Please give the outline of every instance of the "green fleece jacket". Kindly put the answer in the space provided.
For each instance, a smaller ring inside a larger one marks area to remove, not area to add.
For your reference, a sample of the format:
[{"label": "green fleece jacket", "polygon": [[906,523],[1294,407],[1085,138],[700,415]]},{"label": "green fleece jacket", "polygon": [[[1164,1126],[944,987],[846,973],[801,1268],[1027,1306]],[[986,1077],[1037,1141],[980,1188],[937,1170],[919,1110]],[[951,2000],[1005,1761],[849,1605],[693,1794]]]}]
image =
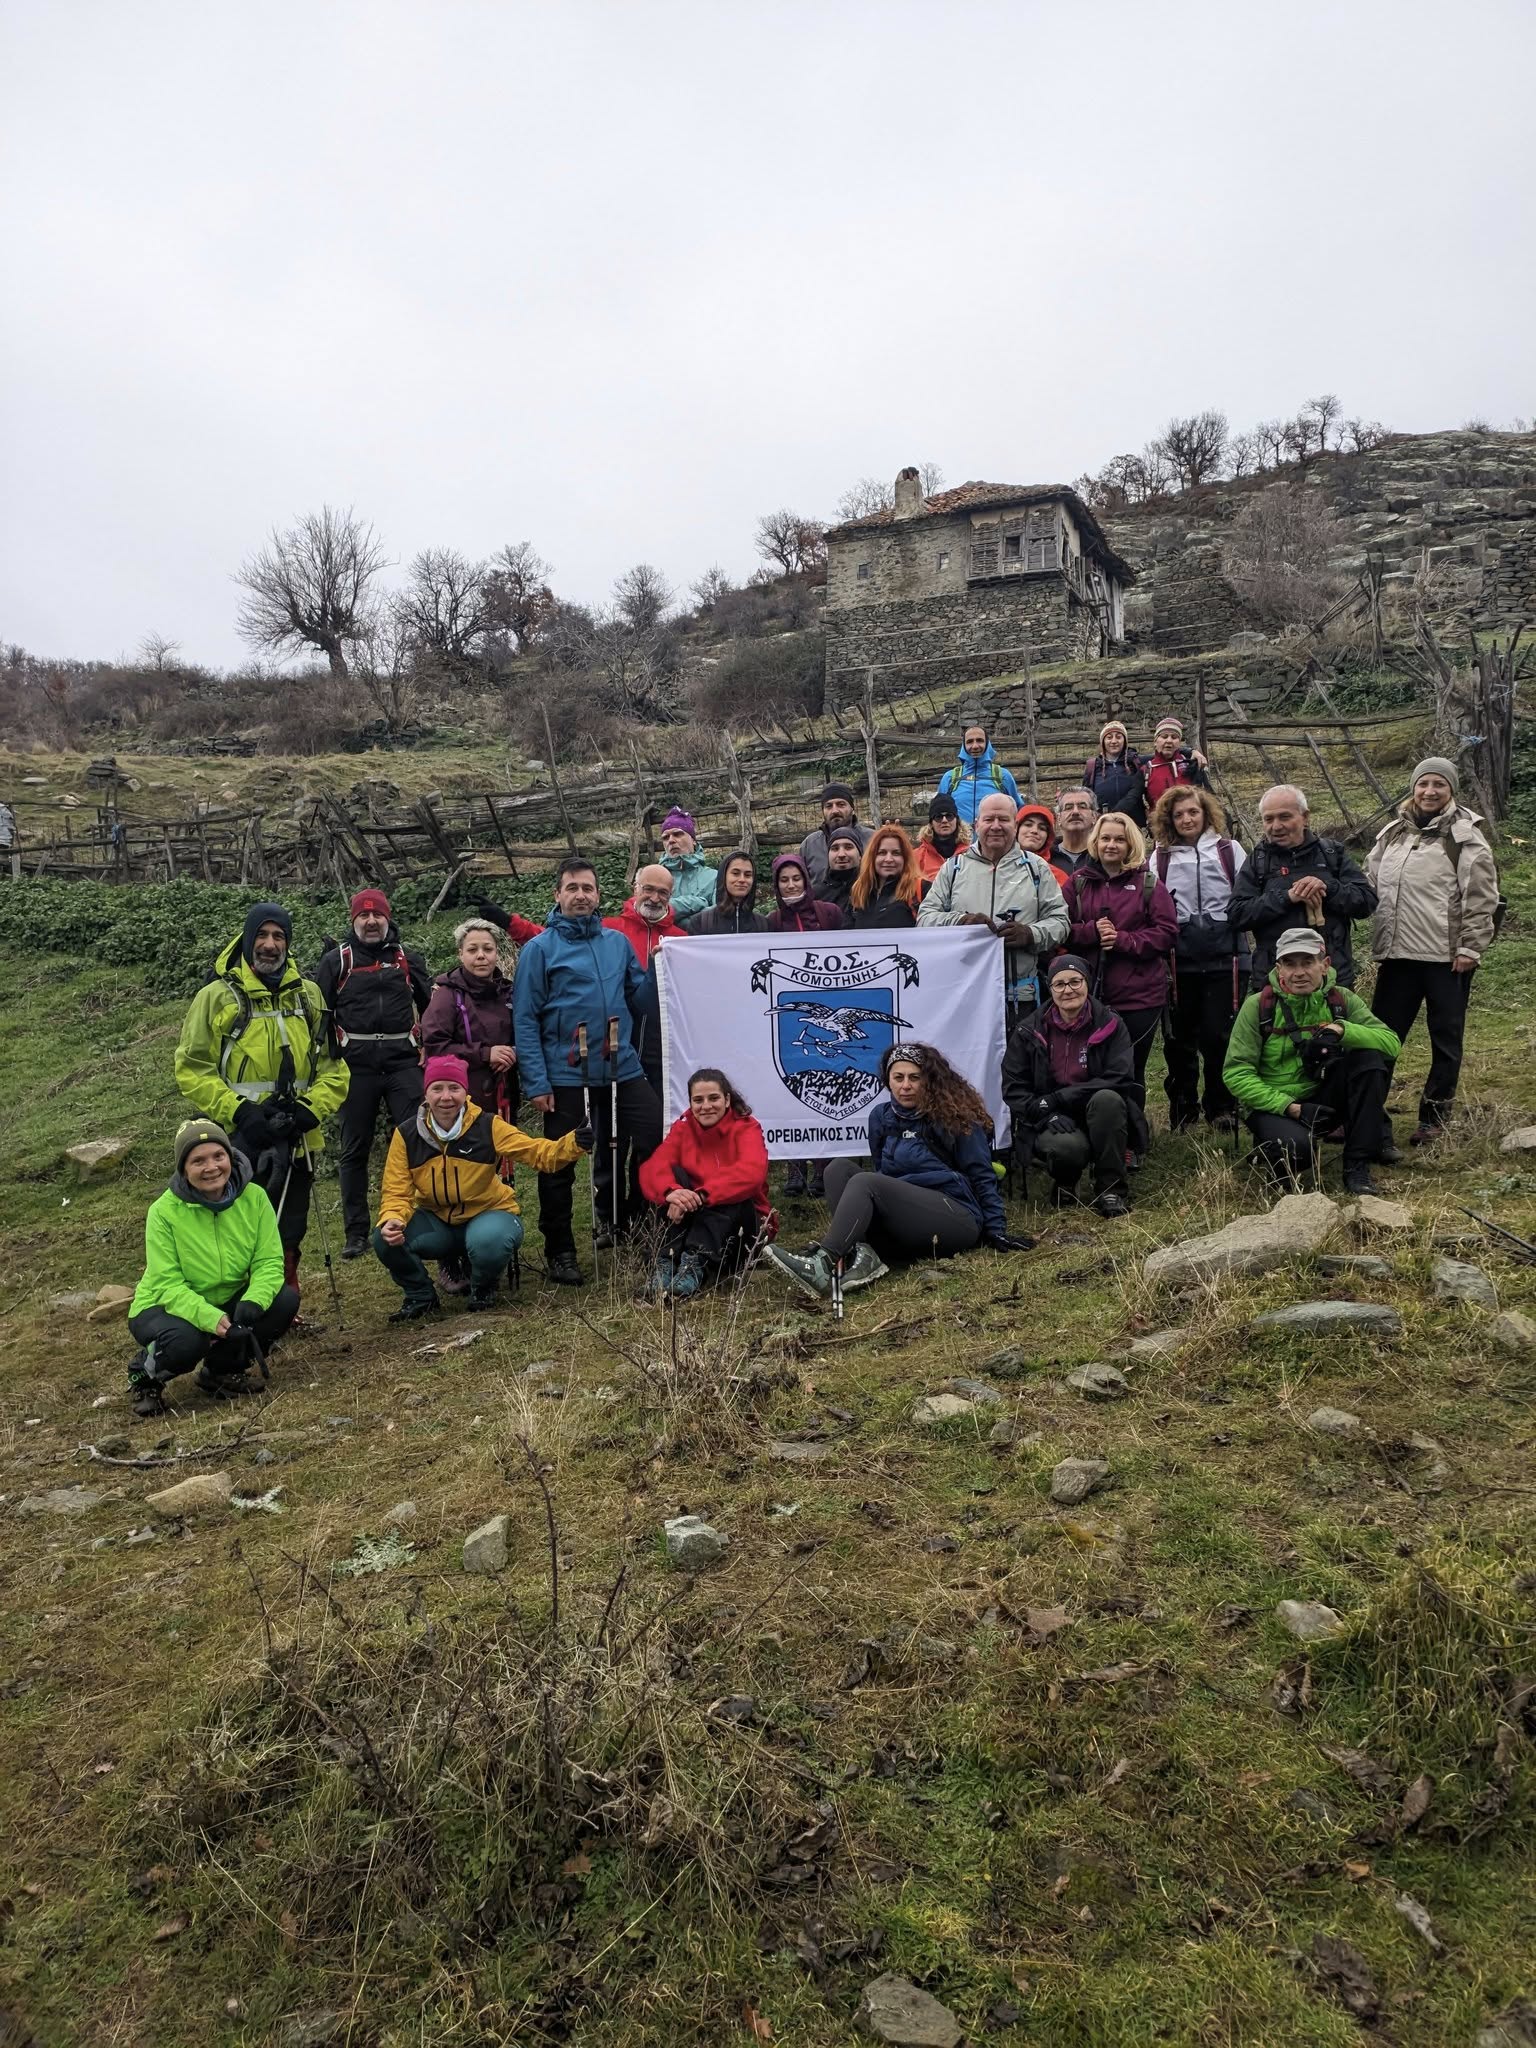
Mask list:
[{"label": "green fleece jacket", "polygon": [[[1320,1082],[1305,1071],[1300,1050],[1287,1034],[1292,1023],[1306,1033],[1315,1034],[1335,1020],[1326,998],[1337,978],[1330,967],[1320,988],[1308,997],[1288,999],[1280,994],[1278,970],[1272,970],[1267,981],[1277,1000],[1270,1032],[1265,1035],[1260,1020],[1261,994],[1250,995],[1243,1004],[1233,1025],[1223,1068],[1223,1080],[1233,1096],[1247,1111],[1283,1115],[1293,1101],[1305,1101],[1317,1092]],[[1354,991],[1344,990],[1342,1049],[1346,1051],[1373,1051],[1395,1060],[1401,1050],[1400,1038],[1377,1018]]]},{"label": "green fleece jacket", "polygon": [[145,1270],[130,1304],[130,1317],[155,1306],[211,1334],[229,1302],[246,1298],[266,1310],[284,1283],[284,1263],[275,1212],[267,1193],[252,1181],[250,1162],[237,1155],[231,1186],[237,1192],[221,1207],[199,1199],[179,1173],[148,1210],[145,1228]]}]

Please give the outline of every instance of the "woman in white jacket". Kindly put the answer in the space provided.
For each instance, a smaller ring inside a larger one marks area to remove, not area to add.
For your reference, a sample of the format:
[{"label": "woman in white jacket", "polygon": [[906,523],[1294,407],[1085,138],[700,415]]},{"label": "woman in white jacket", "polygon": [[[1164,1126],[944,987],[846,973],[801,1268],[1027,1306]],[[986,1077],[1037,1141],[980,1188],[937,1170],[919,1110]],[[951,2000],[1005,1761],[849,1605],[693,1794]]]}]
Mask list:
[{"label": "woman in white jacket", "polygon": [[1233,1021],[1247,988],[1248,960],[1241,934],[1231,928],[1229,917],[1233,886],[1245,860],[1244,849],[1227,835],[1224,809],[1208,789],[1178,783],[1165,791],[1154,807],[1150,823],[1156,848],[1152,869],[1173,898],[1179,921],[1171,999],[1164,1018],[1165,1082],[1173,1131],[1198,1125],[1201,1113],[1201,1065],[1204,1061],[1204,1113],[1208,1123],[1230,1130],[1236,1106],[1224,1083],[1222,1070]]},{"label": "woman in white jacket", "polygon": [[1428,1145],[1440,1135],[1454,1103],[1462,1060],[1466,1014],[1475,970],[1493,937],[1499,895],[1497,868],[1479,816],[1459,802],[1456,764],[1444,757],[1429,757],[1415,767],[1410,795],[1394,820],[1379,833],[1366,862],[1366,875],[1379,897],[1372,923],[1372,952],[1378,966],[1372,1009],[1404,1041],[1423,1005],[1431,1043],[1431,1060],[1410,1145]]}]

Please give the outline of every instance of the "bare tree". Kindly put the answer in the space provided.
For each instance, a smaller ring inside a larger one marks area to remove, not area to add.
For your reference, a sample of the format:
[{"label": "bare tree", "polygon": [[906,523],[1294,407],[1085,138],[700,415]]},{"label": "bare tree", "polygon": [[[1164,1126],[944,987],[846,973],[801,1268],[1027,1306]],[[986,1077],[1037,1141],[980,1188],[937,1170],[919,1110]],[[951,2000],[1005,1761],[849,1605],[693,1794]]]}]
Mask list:
[{"label": "bare tree", "polygon": [[164,673],[166,669],[178,667],[173,657],[180,651],[181,642],[151,630],[142,638],[138,650],[142,661],[157,673]]},{"label": "bare tree", "polygon": [[1344,422],[1340,444],[1351,452],[1359,453],[1366,452],[1381,445],[1390,437],[1390,430],[1377,421],[1366,421],[1356,416]]},{"label": "bare tree", "polygon": [[1168,465],[1181,488],[1193,489],[1218,474],[1227,449],[1229,433],[1227,416],[1219,410],[1207,410],[1195,415],[1170,420],[1161,436],[1151,445]]},{"label": "bare tree", "polygon": [[776,565],[784,575],[807,573],[820,567],[825,562],[825,541],[821,522],[784,508],[759,518],[753,544],[766,562]]},{"label": "bare tree", "polygon": [[421,551],[411,563],[406,584],[394,602],[418,657],[432,661],[463,681],[481,666],[484,637],[490,623],[485,564],[472,563],[455,549],[434,548]]},{"label": "bare tree", "polygon": [[1230,437],[1227,449],[1227,466],[1230,477],[1236,481],[1257,472],[1263,465],[1263,450],[1257,430],[1249,430]]},{"label": "bare tree", "polygon": [[485,592],[489,626],[493,631],[511,636],[517,654],[525,654],[559,609],[548,581],[553,567],[540,557],[529,541],[506,544],[485,567]]},{"label": "bare tree", "polygon": [[347,648],[366,630],[373,582],[386,563],[382,545],[371,526],[349,509],[343,512],[326,506],[284,532],[274,529],[267,546],[243,565],[234,579],[246,591],[237,614],[237,629],[252,646],[283,654],[311,646],[325,655],[334,676],[348,676]]},{"label": "bare tree", "polygon": [[1286,458],[1288,423],[1278,419],[1270,419],[1260,422],[1253,431],[1260,457],[1258,465],[1260,469],[1278,469]]},{"label": "bare tree", "polygon": [[1224,566],[1229,580],[1250,609],[1264,624],[1281,625],[1309,622],[1321,616],[1340,594],[1345,582],[1332,565],[1349,543],[1349,535],[1315,491],[1289,484],[1276,484],[1248,497],[1232,521],[1224,551]]},{"label": "bare tree", "polygon": [[616,581],[613,594],[615,611],[619,619],[635,633],[648,633],[659,626],[674,598],[674,591],[662,573],[652,565],[642,562],[629,569]]},{"label": "bare tree", "polygon": [[421,697],[417,641],[407,606],[399,602],[375,606],[353,645],[352,679],[360,686],[392,734],[410,724]]},{"label": "bare tree", "polygon": [[[838,499],[835,509],[837,523],[873,517],[894,507],[894,484],[866,475]],[[932,497],[943,487],[944,473],[940,465],[932,461],[923,461],[918,466],[920,485],[924,498]]]},{"label": "bare tree", "polygon": [[695,600],[698,611],[702,616],[712,612],[714,608],[733,588],[729,577],[720,565],[714,563],[691,586],[691,593]]}]

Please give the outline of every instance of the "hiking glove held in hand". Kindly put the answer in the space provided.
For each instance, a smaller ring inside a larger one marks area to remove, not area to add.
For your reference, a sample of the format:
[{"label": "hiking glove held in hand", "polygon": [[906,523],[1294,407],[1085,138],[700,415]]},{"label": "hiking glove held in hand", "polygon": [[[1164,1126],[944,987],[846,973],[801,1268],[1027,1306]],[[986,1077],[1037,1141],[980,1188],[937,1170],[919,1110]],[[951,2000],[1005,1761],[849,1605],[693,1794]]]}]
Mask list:
[{"label": "hiking glove held in hand", "polygon": [[581,1152],[590,1154],[595,1148],[595,1135],[593,1127],[590,1122],[584,1122],[574,1128],[572,1134]]},{"label": "hiking glove held in hand", "polygon": [[299,1102],[293,1106],[290,1113],[292,1121],[291,1128],[297,1134],[302,1135],[319,1127],[320,1118],[306,1105]]},{"label": "hiking glove held in hand", "polygon": [[242,1299],[229,1312],[230,1320],[234,1325],[244,1328],[255,1327],[264,1312],[258,1304],[248,1299]]}]

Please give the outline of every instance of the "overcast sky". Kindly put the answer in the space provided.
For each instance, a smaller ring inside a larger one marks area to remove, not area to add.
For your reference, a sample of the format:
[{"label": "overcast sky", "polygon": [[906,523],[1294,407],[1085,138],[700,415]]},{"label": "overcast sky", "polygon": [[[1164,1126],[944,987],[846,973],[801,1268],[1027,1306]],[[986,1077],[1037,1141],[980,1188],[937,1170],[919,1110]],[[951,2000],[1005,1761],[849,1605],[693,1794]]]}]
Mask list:
[{"label": "overcast sky", "polygon": [[1148,438],[1172,413],[1216,404],[1242,425],[1333,389],[1347,409],[1413,431],[1536,413],[1536,5],[1530,0],[1073,4],[1050,0],[819,0],[819,4],[420,0],[5,0],[0,10],[0,278],[4,278],[0,637],[44,653],[113,657],[157,629],[212,664],[240,659],[231,573],[270,528],[329,500],[367,515],[399,564],[430,543],[478,554],[526,537],[553,563],[560,593],[591,602],[641,558],[684,587],[714,561],[744,577],[755,516],[782,503],[821,516],[857,477],[933,459],[951,482],[1065,480]]}]

